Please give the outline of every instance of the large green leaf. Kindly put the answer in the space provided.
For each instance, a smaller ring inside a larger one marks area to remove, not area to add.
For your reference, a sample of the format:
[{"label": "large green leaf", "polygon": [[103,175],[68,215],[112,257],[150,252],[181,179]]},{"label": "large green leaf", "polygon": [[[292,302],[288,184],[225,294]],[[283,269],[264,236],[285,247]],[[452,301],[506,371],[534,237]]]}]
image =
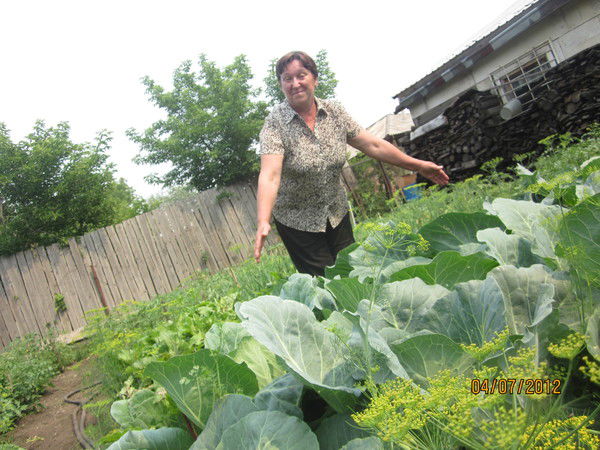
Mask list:
[{"label": "large green leaf", "polygon": [[250,413],[260,411],[278,411],[302,419],[302,412],[298,406],[303,388],[303,384],[299,382],[290,374],[285,374],[256,394],[254,400],[244,395],[230,394],[220,399],[216,404],[207,422],[206,426],[190,450],[211,450],[217,447],[225,430],[230,426],[236,423]]},{"label": "large green leaf", "polygon": [[550,269],[545,266],[537,264],[527,268],[518,268],[509,265],[497,267],[490,273],[490,277],[494,279],[499,286],[506,309],[506,322],[511,334],[524,334],[527,328],[538,325],[552,312],[553,306],[558,306],[569,294],[569,283],[565,280],[556,277],[560,274],[553,273]]},{"label": "large green leaf", "polygon": [[243,327],[240,323],[235,323],[227,322],[220,324],[214,324],[206,334],[205,343],[205,347],[211,350],[215,350],[231,358],[238,363],[245,362],[247,365],[256,375],[259,388],[266,386],[276,378],[283,375],[284,371],[277,362],[275,355],[251,336]]},{"label": "large green leaf", "polygon": [[280,411],[288,415],[297,417],[302,419],[303,415],[302,411],[299,407],[300,399],[303,391],[304,385],[300,382],[290,373],[280,377],[259,391],[254,398],[255,405],[261,410]]},{"label": "large green leaf", "polygon": [[325,283],[325,288],[335,296],[335,301],[340,311],[347,310],[353,312],[355,312],[359,302],[364,299],[369,299],[374,290],[373,285],[371,284],[362,283],[356,278],[346,278],[342,279],[331,280]]},{"label": "large green leaf", "polygon": [[412,325],[413,319],[424,315],[432,308],[436,301],[449,293],[449,290],[439,285],[428,285],[419,277],[397,282],[393,282],[383,285],[376,299],[377,304],[381,306],[383,316],[389,325],[400,330],[418,331]]},{"label": "large green leaf", "polygon": [[497,261],[486,257],[480,253],[465,256],[453,251],[446,251],[438,254],[430,264],[410,266],[397,272],[390,277],[390,281],[400,281],[418,277],[430,285],[438,284],[447,288],[451,288],[458,283],[476,279],[484,279],[489,271],[498,265]]},{"label": "large green leaf", "polygon": [[384,450],[384,445],[383,441],[379,438],[375,436],[371,436],[366,438],[356,438],[350,441],[338,450]]},{"label": "large green leaf", "polygon": [[156,428],[160,426],[177,425],[177,421],[170,417],[171,412],[163,400],[155,392],[145,389],[135,392],[131,398],[124,400],[119,400],[112,403],[110,413],[114,420],[124,429],[135,429]]},{"label": "large green leaf", "polygon": [[554,248],[558,240],[556,232],[554,231],[556,223],[562,212],[560,206],[537,203],[530,201],[515,200],[500,198],[495,200],[490,204],[485,202],[484,207],[492,214],[499,216],[503,223],[515,234],[521,236],[532,243],[532,251],[536,254],[544,258],[555,258]]},{"label": "large green leaf", "polygon": [[502,265],[512,265],[518,267],[526,267],[543,262],[541,258],[534,254],[531,249],[531,242],[521,236],[514,234],[508,234],[499,228],[489,228],[477,232],[477,239],[485,243],[487,247],[485,253],[496,260]]},{"label": "large green leaf", "polygon": [[590,316],[588,320],[586,333],[585,337],[588,351],[593,357],[600,361],[600,305],[596,307],[595,312]]},{"label": "large green leaf", "polygon": [[497,333],[503,330],[506,325],[504,314],[504,301],[501,291],[493,278],[489,277],[485,281],[474,280],[456,285],[453,291],[440,299],[428,310],[423,315],[413,318],[413,326],[416,330],[424,329],[441,334],[458,343],[469,344],[475,344],[479,346],[495,337]]},{"label": "large green leaf", "polygon": [[596,289],[600,287],[600,193],[584,200],[563,216],[559,228],[561,255],[566,257],[577,276]]},{"label": "large green leaf", "polygon": [[361,391],[354,387],[354,380],[351,374],[351,363],[344,344],[335,334],[327,330],[325,326],[317,320],[311,310],[304,304],[271,296],[263,296],[246,302],[236,304],[236,311],[247,331],[258,341],[283,360],[289,369],[317,391],[336,411],[345,412],[355,401]]},{"label": "large green leaf", "polygon": [[356,438],[363,438],[369,436],[368,431],[359,428],[349,414],[336,414],[323,420],[315,432],[320,446],[320,450],[338,450],[348,442]]},{"label": "large green leaf", "polygon": [[424,388],[428,388],[427,378],[435,376],[440,370],[450,369],[460,374],[474,363],[473,359],[465,352],[461,346],[457,344],[449,338],[440,334],[429,334],[427,335],[420,335],[409,338],[399,344],[391,345],[392,349],[412,380]]},{"label": "large green leaf", "polygon": [[259,449],[263,450],[319,450],[319,445],[316,437],[307,424],[296,417],[292,417],[278,411],[257,411],[249,414],[226,429],[216,450],[255,450]]},{"label": "large green leaf", "polygon": [[253,395],[258,391],[258,387],[255,374],[244,363],[239,364],[228,357],[205,349],[193,354],[174,357],[165,362],[156,362],[149,364],[143,373],[163,386],[182,412],[197,425],[203,429],[216,400],[226,393],[241,393],[247,395]]},{"label": "large green leaf", "polygon": [[129,431],[123,435],[120,439],[107,448],[110,450],[136,450],[140,449],[159,450],[169,449],[170,450],[188,450],[194,441],[189,433],[179,428],[160,428],[152,430]]},{"label": "large green leaf", "polygon": [[318,280],[310,275],[306,274],[295,273],[291,275],[286,283],[282,287],[279,295],[282,299],[293,300],[297,301],[306,305],[310,308],[336,310],[335,302],[331,294],[324,289],[318,286]]},{"label": "large green leaf", "polygon": [[503,224],[498,217],[479,212],[474,213],[448,213],[441,216],[422,227],[418,232],[429,242],[432,253],[436,253],[444,251],[454,251],[461,252],[465,244],[477,243],[478,240],[476,236],[477,231],[482,229],[495,227],[504,228]]},{"label": "large green leaf", "polygon": [[343,278],[348,277],[350,273],[353,269],[349,261],[349,254],[356,249],[360,245],[357,243],[353,243],[339,252],[336,258],[335,265],[330,267],[326,267],[324,271],[325,273],[325,277],[329,279],[333,279],[337,276]]},{"label": "large green leaf", "polygon": [[[359,304],[356,313],[347,312],[343,314],[355,324],[348,346],[352,347],[363,362],[363,370],[366,371],[376,366],[380,368],[374,375],[374,380],[378,383],[382,383],[390,379],[399,377],[407,378],[408,374],[399,362],[397,357],[390,348],[388,342],[377,330],[385,327],[386,323],[380,306],[376,304],[372,304],[367,300],[362,300]],[[368,342],[368,347],[364,346]]]},{"label": "large green leaf", "polygon": [[239,323],[233,322],[226,322],[222,323],[214,323],[206,334],[205,336],[204,343],[205,348],[217,351],[225,355],[230,356],[238,347],[243,340],[247,338],[251,338],[251,336]]},{"label": "large green leaf", "polygon": [[256,406],[252,399],[243,395],[231,394],[225,396],[218,400],[213,409],[202,432],[198,437],[196,441],[190,448],[190,450],[211,450],[217,447],[225,430],[230,426],[236,423],[241,419],[250,413],[262,410]]}]

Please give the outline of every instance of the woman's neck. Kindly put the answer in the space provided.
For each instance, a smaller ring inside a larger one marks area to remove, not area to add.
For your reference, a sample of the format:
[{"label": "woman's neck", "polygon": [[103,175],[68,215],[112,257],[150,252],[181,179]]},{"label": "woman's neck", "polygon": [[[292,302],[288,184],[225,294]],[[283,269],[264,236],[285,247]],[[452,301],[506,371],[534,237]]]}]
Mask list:
[{"label": "woman's neck", "polygon": [[314,97],[307,102],[307,103],[300,105],[295,105],[291,107],[302,117],[311,116],[316,115],[316,109],[317,111],[316,103]]}]

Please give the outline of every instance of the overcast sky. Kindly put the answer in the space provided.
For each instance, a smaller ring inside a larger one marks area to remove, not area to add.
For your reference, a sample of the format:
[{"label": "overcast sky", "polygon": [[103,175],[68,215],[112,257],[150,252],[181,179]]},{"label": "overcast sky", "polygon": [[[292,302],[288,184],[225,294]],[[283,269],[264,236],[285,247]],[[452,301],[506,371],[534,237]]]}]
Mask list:
[{"label": "overcast sky", "polygon": [[256,86],[261,86],[271,59],[291,50],[303,50],[314,56],[321,48],[328,51],[330,65],[338,80],[337,97],[360,124],[366,127],[394,110],[397,102],[391,98],[441,64],[492,22],[526,1],[507,0],[331,1],[234,1],[72,0],[30,0],[0,2],[0,47],[0,121],[5,123],[14,142],[31,132],[35,121],[40,118],[52,126],[61,121],[69,122],[73,142],[92,142],[100,129],[109,129],[113,134],[111,161],[117,165],[117,173],[145,197],[161,191],[160,187],[145,183],[143,177],[156,169],[150,166],[137,166],[130,161],[139,150],[124,134],[129,127],[143,131],[163,114],[149,102],[140,80],[145,74],[170,90],[172,72],[184,60],[196,61],[201,52],[221,66],[230,64],[236,55],[245,54],[254,73]]}]

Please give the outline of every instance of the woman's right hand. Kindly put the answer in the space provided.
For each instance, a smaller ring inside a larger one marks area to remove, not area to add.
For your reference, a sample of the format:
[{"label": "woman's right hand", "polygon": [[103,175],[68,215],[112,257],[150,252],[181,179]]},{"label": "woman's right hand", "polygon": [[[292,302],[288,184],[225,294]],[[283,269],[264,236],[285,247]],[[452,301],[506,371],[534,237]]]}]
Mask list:
[{"label": "woman's right hand", "polygon": [[257,227],[257,231],[255,241],[254,252],[254,256],[257,263],[260,262],[260,258],[263,246],[267,236],[272,226],[267,222],[264,223],[259,223]]}]

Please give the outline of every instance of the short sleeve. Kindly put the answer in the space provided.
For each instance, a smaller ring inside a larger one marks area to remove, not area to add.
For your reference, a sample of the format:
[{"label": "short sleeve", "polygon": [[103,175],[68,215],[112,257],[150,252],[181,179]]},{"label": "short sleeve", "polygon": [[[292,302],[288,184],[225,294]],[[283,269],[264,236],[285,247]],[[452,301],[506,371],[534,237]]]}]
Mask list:
[{"label": "short sleeve", "polygon": [[336,113],[341,126],[346,130],[346,138],[351,139],[357,136],[361,132],[363,128],[351,117],[340,103],[334,102]]},{"label": "short sleeve", "polygon": [[268,116],[266,119],[259,136],[259,146],[257,154],[284,154],[284,147],[280,127],[279,128],[276,121],[272,116]]}]

